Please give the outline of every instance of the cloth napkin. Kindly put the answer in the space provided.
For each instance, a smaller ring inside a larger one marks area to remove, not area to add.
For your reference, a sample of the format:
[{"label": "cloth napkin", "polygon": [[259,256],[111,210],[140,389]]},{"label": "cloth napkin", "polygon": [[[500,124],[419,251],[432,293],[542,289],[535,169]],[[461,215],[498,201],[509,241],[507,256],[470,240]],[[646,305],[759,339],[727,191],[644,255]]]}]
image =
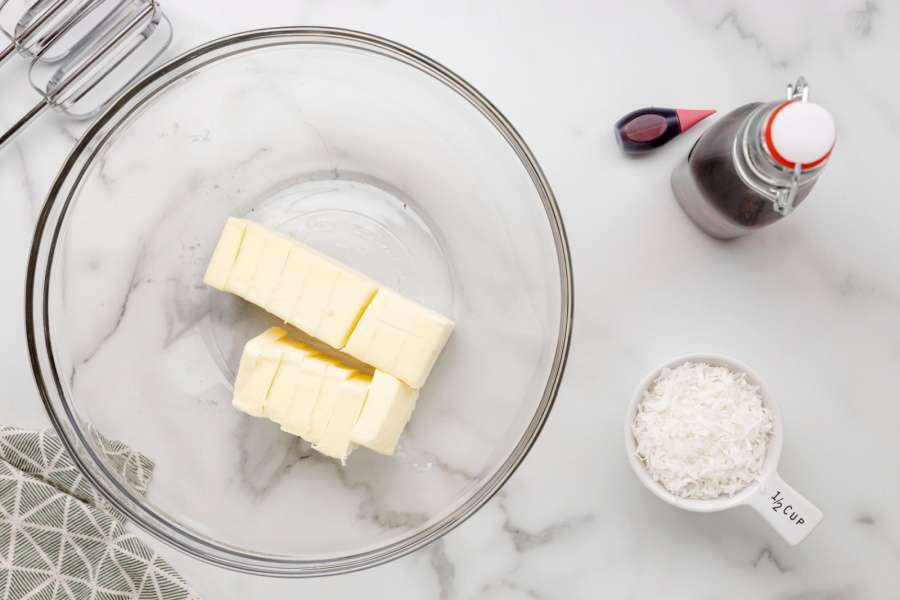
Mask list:
[{"label": "cloth napkin", "polygon": [[[55,433],[51,431],[29,431],[0,426],[0,599],[10,600],[200,600],[169,564],[136,536],[126,530],[124,519],[79,472]],[[153,462],[124,444],[96,435],[98,445],[118,474],[143,496],[146,492],[154,469]]]}]

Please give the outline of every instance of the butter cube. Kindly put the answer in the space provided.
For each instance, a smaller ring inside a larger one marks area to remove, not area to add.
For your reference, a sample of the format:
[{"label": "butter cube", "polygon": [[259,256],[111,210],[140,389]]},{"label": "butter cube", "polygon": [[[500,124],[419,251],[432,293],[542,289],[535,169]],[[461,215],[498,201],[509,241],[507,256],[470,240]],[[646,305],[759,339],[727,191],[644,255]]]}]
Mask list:
[{"label": "butter cube", "polygon": [[303,276],[304,282],[286,321],[338,350],[345,344],[362,313],[378,289],[378,285],[372,280],[338,263],[295,241],[295,251],[306,251]]},{"label": "butter cube", "polygon": [[335,286],[339,273],[326,261],[310,253],[307,258],[306,267],[306,283],[300,291],[287,321],[305,332],[332,345],[335,340],[325,340],[318,333],[326,311],[333,296]]},{"label": "butter cube", "polygon": [[330,419],[313,447],[318,452],[345,462],[354,447],[351,438],[351,434],[355,424],[366,401],[372,378],[366,375],[357,374],[340,383],[331,413]]},{"label": "butter cube", "polygon": [[353,442],[385,455],[392,455],[400,437],[414,410],[419,392],[392,376],[376,369],[370,385],[367,398],[358,419],[352,429],[351,438]]},{"label": "butter cube", "polygon": [[280,366],[271,387],[263,409],[264,416],[279,423],[287,417],[294,403],[296,393],[303,374],[303,366],[306,359],[316,353],[300,342],[284,338],[277,342],[282,348],[283,353]]},{"label": "butter cube", "polygon": [[295,306],[310,273],[309,262],[309,254],[304,248],[297,246],[292,246],[291,250],[270,298],[268,305],[264,307],[267,311],[277,316],[286,322],[290,321]]},{"label": "butter cube", "polygon": [[268,305],[286,264],[288,257],[293,245],[290,239],[273,232],[265,232],[263,252],[245,297],[248,301],[264,308]]},{"label": "butter cube", "polygon": [[378,286],[374,281],[322,255],[297,241],[292,241],[292,248],[268,303],[263,305],[268,311],[309,334],[337,349],[343,346],[363,311],[376,292]]},{"label": "butter cube", "polygon": [[330,298],[318,327],[316,337],[325,341],[335,348],[340,349],[345,345],[366,308],[375,295],[378,289],[378,284],[372,280],[348,269],[338,266],[338,272]]},{"label": "butter cube", "polygon": [[229,218],[224,227],[210,261],[203,280],[206,285],[223,291],[228,278],[239,251],[246,227],[246,223],[239,219]]},{"label": "butter cube", "polygon": [[318,355],[314,355],[301,363],[291,405],[277,415],[273,415],[272,419],[280,425],[282,431],[303,437],[308,440],[312,426],[313,415],[324,386],[329,364]]},{"label": "butter cube", "polygon": [[252,416],[263,416],[266,399],[280,365],[282,352],[281,347],[275,343],[286,336],[286,332],[280,327],[273,327],[247,342],[242,355],[236,380],[232,404],[238,409]]},{"label": "butter cube", "polygon": [[245,298],[251,287],[254,278],[263,256],[267,235],[266,230],[261,226],[250,221],[245,221],[246,226],[243,239],[234,264],[226,282],[225,291],[231,292]]},{"label": "butter cube", "polygon": [[438,313],[416,303],[387,288],[380,288],[366,309],[342,351],[397,378],[417,390],[424,384],[438,356],[448,340],[454,326],[453,322]]},{"label": "butter cube", "polygon": [[325,359],[328,365],[319,395],[316,401],[309,428],[303,438],[315,445],[322,440],[337,405],[343,396],[342,390],[344,383],[354,375],[355,371],[332,359]]}]

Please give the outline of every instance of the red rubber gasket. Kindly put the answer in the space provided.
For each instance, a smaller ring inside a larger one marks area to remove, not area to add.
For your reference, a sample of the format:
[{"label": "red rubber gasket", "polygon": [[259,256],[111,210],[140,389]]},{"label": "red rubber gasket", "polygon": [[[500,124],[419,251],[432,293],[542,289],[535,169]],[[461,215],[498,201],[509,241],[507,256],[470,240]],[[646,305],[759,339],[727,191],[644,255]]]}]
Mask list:
[{"label": "red rubber gasket", "polygon": [[[794,99],[783,103],[774,110],[767,121],[764,136],[767,148],[774,159],[781,165],[793,170],[797,163],[788,160],[781,155],[777,150],[772,139],[772,126],[775,118],[780,111],[788,105],[798,100]],[[829,158],[833,149],[833,145],[824,155],[814,161],[801,164],[801,170],[810,169],[819,165]]]}]

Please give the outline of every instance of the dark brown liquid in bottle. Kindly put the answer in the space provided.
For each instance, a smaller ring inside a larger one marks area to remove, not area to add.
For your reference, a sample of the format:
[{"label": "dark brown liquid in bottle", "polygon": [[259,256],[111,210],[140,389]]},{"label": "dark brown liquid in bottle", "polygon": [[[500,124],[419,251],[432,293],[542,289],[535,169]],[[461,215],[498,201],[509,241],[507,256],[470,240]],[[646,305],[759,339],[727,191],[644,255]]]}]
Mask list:
[{"label": "dark brown liquid in bottle", "polygon": [[[775,211],[772,198],[759,192],[745,182],[736,169],[733,153],[741,149],[741,140],[736,140],[742,125],[747,118],[761,103],[751,103],[738,108],[724,116],[704,133],[691,150],[686,161],[675,173],[673,184],[680,204],[696,224],[711,235],[721,238],[732,238],[772,223],[783,217]],[[811,189],[807,186],[799,190],[794,204],[799,204]]]}]

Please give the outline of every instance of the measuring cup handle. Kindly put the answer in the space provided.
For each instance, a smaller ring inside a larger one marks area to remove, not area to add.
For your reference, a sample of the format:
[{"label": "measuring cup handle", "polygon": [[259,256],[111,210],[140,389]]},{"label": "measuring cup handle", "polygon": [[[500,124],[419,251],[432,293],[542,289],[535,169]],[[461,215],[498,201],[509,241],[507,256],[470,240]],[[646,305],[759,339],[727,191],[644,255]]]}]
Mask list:
[{"label": "measuring cup handle", "polygon": [[746,500],[746,504],[756,509],[783,538],[791,545],[797,545],[807,537],[823,518],[823,513],[817,507],[787,484],[776,472],[762,481],[758,491]]}]

